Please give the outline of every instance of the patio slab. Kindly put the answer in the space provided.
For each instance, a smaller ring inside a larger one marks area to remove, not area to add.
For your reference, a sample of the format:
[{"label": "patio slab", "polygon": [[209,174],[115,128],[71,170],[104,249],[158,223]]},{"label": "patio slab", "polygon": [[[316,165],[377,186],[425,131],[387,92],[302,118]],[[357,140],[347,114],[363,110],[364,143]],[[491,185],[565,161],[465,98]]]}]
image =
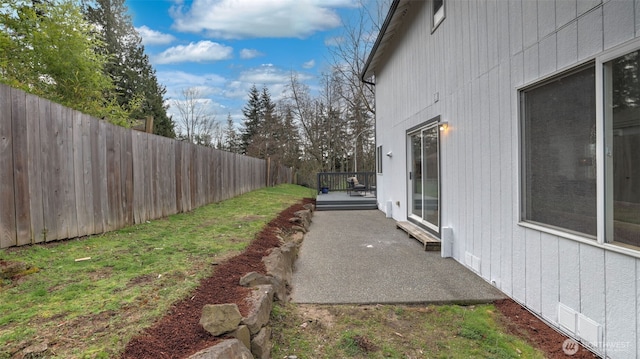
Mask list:
[{"label": "patio slab", "polygon": [[382,212],[377,211],[337,211],[315,212],[313,221],[301,247],[293,274],[291,300],[296,303],[335,304],[439,304],[447,303],[464,304],[484,303],[507,297],[505,295],[465,267],[452,259],[441,258],[439,252],[425,252],[420,242],[407,236],[405,232],[396,228],[394,220],[386,218]]}]

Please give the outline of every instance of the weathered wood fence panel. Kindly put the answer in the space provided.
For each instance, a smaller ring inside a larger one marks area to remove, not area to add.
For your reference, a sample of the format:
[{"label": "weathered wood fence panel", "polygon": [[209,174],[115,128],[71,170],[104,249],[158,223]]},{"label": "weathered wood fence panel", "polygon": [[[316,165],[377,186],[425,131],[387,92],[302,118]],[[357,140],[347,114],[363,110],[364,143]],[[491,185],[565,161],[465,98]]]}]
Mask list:
[{"label": "weathered wood fence panel", "polygon": [[71,238],[105,232],[169,215],[192,210],[200,206],[227,199],[258,188],[292,181],[292,170],[277,163],[213,149],[118,127],[73,110],[4,85],[0,85],[0,248]]}]

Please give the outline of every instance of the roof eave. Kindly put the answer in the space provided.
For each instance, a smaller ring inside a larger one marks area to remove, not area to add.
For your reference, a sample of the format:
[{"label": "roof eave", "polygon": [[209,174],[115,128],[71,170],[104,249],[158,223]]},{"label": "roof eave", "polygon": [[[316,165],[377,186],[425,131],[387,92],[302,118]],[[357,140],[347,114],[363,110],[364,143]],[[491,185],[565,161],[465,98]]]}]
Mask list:
[{"label": "roof eave", "polygon": [[375,75],[375,63],[383,53],[382,45],[385,38],[393,34],[394,30],[389,28],[398,12],[398,9],[401,8],[400,4],[406,5],[410,2],[406,0],[392,0],[389,11],[373,46],[370,52],[360,77],[363,82],[368,83],[372,83],[367,80],[371,78]]}]

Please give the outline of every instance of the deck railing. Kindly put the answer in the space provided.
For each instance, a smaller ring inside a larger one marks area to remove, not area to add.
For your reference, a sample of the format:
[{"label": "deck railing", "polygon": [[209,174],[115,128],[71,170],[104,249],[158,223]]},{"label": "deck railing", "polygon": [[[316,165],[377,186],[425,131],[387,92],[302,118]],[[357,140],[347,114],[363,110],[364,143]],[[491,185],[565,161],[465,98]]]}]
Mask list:
[{"label": "deck railing", "polygon": [[375,188],[376,184],[376,172],[322,172],[317,174],[317,179],[318,193],[322,192],[322,188],[326,188],[330,191],[347,191],[348,188],[347,179],[354,176],[357,178],[359,183],[364,185],[369,190]]}]

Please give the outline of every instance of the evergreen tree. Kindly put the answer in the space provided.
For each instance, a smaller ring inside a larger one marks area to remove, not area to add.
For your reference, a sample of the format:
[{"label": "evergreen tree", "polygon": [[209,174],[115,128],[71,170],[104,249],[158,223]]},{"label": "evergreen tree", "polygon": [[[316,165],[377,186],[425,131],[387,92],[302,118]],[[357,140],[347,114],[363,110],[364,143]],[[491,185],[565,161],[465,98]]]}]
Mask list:
[{"label": "evergreen tree", "polygon": [[226,126],[224,130],[225,144],[223,148],[224,150],[235,153],[240,153],[241,149],[240,150],[240,145],[238,135],[230,113],[229,112],[227,120]]},{"label": "evergreen tree", "polygon": [[248,149],[255,134],[259,133],[261,113],[261,106],[260,93],[254,84],[249,91],[249,99],[242,111],[244,116],[240,147],[241,153],[246,154]]},{"label": "evergreen tree", "polygon": [[84,12],[87,19],[95,25],[99,35],[103,41],[102,45],[96,48],[96,52],[108,57],[109,60],[104,67],[103,71],[112,78],[116,87],[118,103],[123,106],[133,102],[140,103],[139,107],[131,111],[131,120],[143,119],[153,116],[154,122],[154,133],[168,137],[175,137],[174,122],[167,116],[164,96],[166,92],[166,88],[158,83],[155,71],[151,65],[148,57],[145,53],[141,38],[133,26],[132,18],[127,14],[127,8],[122,0],[100,0],[90,1],[86,0],[84,6]]}]

